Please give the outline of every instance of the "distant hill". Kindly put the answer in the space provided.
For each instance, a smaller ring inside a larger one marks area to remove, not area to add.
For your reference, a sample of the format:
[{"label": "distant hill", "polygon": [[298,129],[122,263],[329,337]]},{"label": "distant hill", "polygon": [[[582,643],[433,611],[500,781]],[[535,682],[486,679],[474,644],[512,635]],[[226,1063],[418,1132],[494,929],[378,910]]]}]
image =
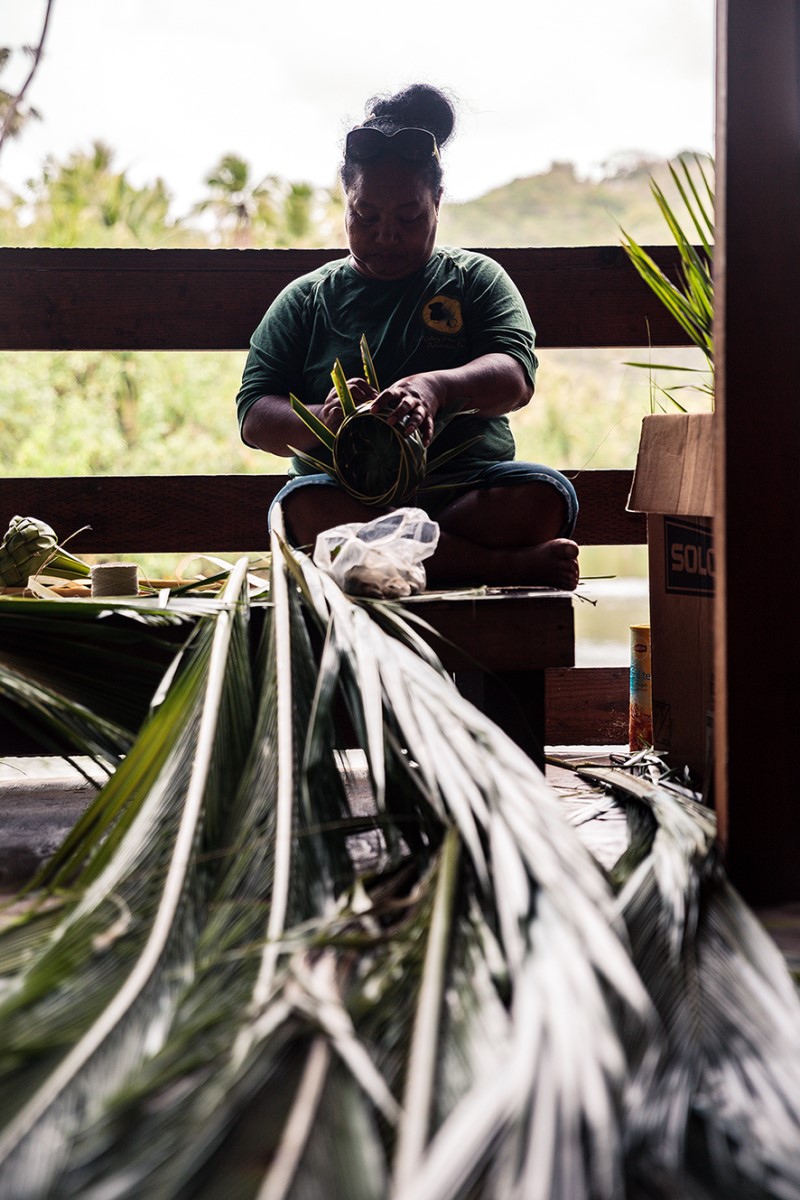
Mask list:
[{"label": "distant hill", "polygon": [[[556,161],[546,172],[513,181],[463,204],[442,204],[438,243],[466,246],[565,246],[617,244],[621,228],[643,244],[668,244],[672,239],[650,192],[650,178],[655,178],[680,213],[680,201],[670,178],[668,162],[640,160],[632,156],[609,163],[602,178],[588,179],[578,176],[572,163]],[[713,170],[707,156],[700,156],[709,181],[713,186]],[[699,178],[692,162],[693,177]]]}]

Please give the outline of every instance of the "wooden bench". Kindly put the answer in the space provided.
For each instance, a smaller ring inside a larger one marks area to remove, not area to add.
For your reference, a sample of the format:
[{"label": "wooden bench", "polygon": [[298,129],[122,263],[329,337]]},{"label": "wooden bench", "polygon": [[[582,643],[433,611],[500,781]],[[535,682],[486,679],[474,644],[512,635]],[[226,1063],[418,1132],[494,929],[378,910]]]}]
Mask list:
[{"label": "wooden bench", "polygon": [[[0,350],[246,350],[249,337],[269,303],[292,278],[344,253],[340,250],[197,251],[0,249]],[[274,475],[206,475],[15,478],[0,479],[0,523],[4,527],[15,513],[39,516],[62,534],[90,524],[74,548],[84,554],[121,555],[204,552],[226,554],[263,551],[266,544],[266,509],[285,477]],[[555,593],[546,618],[546,603],[528,604],[523,622],[530,619],[521,655],[519,618],[513,626],[504,616],[487,618],[492,637],[481,646],[485,664],[500,672],[512,648],[517,679],[500,679],[501,691],[516,712],[522,700],[531,714],[524,733],[509,710],[501,721],[524,743],[613,744],[627,739],[628,664],[607,668],[574,668],[570,599]],[[540,347],[621,347],[686,344],[685,336],[651,296],[619,247],[564,249],[485,249],[510,272],[534,317]],[[575,538],[583,545],[638,544],[647,540],[644,517],[625,511],[632,473],[628,470],[570,470],[582,506]],[[652,255],[669,271],[677,270],[677,255],[669,248],[651,248]],[[437,616],[444,635],[455,616],[446,605]],[[502,705],[497,695],[486,698],[484,678],[482,702],[497,713]],[[474,646],[474,625],[465,642]]]}]

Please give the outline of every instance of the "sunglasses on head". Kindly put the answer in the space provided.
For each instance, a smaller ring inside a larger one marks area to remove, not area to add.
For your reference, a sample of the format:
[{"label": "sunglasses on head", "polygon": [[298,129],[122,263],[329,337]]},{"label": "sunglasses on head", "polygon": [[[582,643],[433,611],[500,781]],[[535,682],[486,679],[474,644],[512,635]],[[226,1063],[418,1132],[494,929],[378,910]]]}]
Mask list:
[{"label": "sunglasses on head", "polygon": [[420,128],[412,127],[400,129],[389,135],[374,127],[359,127],[348,132],[346,140],[345,157],[351,161],[362,163],[373,161],[387,155],[395,156],[410,162],[422,162],[432,158],[439,159],[439,150],[434,136],[430,131]]}]

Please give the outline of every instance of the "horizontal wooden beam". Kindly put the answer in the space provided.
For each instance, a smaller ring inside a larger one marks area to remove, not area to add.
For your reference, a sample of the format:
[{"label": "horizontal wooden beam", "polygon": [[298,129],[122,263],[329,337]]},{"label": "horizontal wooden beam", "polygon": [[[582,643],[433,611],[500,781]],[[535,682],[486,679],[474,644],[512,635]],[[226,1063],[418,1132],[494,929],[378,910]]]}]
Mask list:
[{"label": "horizontal wooden beam", "polygon": [[626,666],[614,667],[594,667],[552,668],[545,671],[545,739],[547,745],[590,745],[626,746],[629,739],[628,723],[630,684],[630,669]]},{"label": "horizontal wooden beam", "polygon": [[[253,330],[276,295],[297,276],[346,253],[343,249],[299,250],[184,250],[0,248],[0,350],[246,350]],[[543,347],[632,347],[688,344],[686,336],[641,280],[620,246],[561,248],[490,248],[483,251],[505,267],[519,288],[536,325],[538,344]],[[651,256],[674,278],[680,271],[675,247],[650,247]]]},{"label": "horizontal wooden beam", "polygon": [[576,491],[580,507],[575,532],[575,538],[579,545],[627,545],[646,544],[647,538],[646,514],[628,512],[626,506],[633,479],[633,471],[628,469],[615,469],[571,471],[567,469],[563,472],[571,479]]},{"label": "horizontal wooden beam", "polygon": [[[76,554],[199,553],[258,553],[268,549],[267,516],[269,505],[287,478],[282,475],[166,476],[0,477],[0,532],[6,529],[13,515],[33,516],[50,524],[62,539],[82,529],[69,546]],[[646,542],[646,517],[624,511],[633,473],[628,470],[586,470],[572,473],[581,508],[575,536],[581,545],[637,544]]]},{"label": "horizontal wooden beam", "polygon": [[[547,745],[625,746],[628,741],[629,668],[624,666],[614,667],[559,667],[545,669],[545,741]],[[29,755],[56,752],[54,748],[17,729],[9,712],[4,714],[0,736],[0,755]]]}]

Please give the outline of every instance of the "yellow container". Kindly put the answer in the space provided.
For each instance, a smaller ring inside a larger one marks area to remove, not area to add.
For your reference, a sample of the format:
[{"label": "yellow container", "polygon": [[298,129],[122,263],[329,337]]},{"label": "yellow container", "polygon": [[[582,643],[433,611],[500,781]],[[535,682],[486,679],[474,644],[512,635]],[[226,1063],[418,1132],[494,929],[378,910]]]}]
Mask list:
[{"label": "yellow container", "polygon": [[630,626],[630,692],[629,715],[629,747],[633,751],[653,746],[651,659],[650,624],[639,624]]}]

